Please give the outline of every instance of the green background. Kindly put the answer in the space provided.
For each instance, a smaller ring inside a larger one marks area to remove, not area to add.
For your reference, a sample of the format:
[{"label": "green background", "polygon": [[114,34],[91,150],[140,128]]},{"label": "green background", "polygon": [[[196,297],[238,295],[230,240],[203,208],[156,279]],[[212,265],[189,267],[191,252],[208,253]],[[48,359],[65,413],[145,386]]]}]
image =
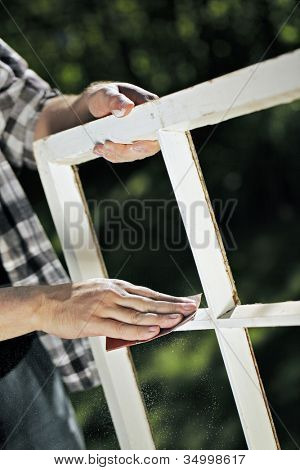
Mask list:
[{"label": "green background", "polygon": [[[300,43],[300,7],[289,17],[295,3],[291,0],[206,0],[107,0],[103,1],[11,0],[4,2],[50,73],[51,78],[20,33],[16,25],[0,5],[1,36],[27,60],[32,68],[53,85],[57,86],[65,93],[78,93],[91,82],[97,80],[115,80],[131,82],[147,88],[161,96],[198,83],[297,48]],[[238,249],[229,249],[228,255],[242,303],[283,301],[299,299],[300,289],[299,242],[300,231],[299,212],[299,153],[300,101],[222,123],[214,131],[209,127],[192,132],[211,198],[224,202],[236,198],[237,204],[229,225]],[[245,449],[245,443],[232,395],[214,332],[178,333],[149,344],[132,348],[140,385],[144,395],[157,449]],[[110,277],[118,277],[162,291],[178,295],[198,293],[201,289],[190,250],[185,246],[183,234],[181,250],[167,247],[165,241],[182,228],[177,218],[168,217],[163,230],[162,220],[142,222],[147,237],[143,249],[131,250],[117,247],[113,250],[105,250],[105,232],[108,228],[98,210],[93,210]],[[298,448],[300,440],[299,417],[300,361],[298,328],[251,329],[253,344],[282,447],[286,449]],[[80,170],[87,198],[98,201],[108,198],[124,201],[135,198],[141,201],[152,199],[174,200],[169,180],[160,154],[145,161],[111,167],[101,159],[84,165]],[[89,449],[116,449],[118,445],[102,389],[77,394],[72,397]],[[37,174],[25,169],[20,177],[59,255],[60,249],[45,202]],[[159,250],[151,251],[149,240],[154,233],[159,239]],[[125,233],[121,230],[116,237],[121,240]],[[124,182],[130,194],[125,191],[119,179]],[[222,226],[221,213],[216,212]]]}]

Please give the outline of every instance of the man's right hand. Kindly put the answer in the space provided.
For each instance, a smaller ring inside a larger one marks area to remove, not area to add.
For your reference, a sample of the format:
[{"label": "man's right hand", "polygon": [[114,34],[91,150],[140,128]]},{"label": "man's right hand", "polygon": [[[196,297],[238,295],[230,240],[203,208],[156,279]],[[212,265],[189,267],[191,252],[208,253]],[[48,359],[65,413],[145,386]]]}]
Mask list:
[{"label": "man's right hand", "polygon": [[35,329],[44,331],[62,338],[72,339],[90,336],[106,336],[128,340],[143,340],[150,339],[158,334],[161,328],[168,328],[174,326],[181,321],[183,317],[192,313],[197,309],[196,302],[186,297],[174,297],[156,292],[150,289],[119,280],[101,279],[94,279],[84,282],[41,287],[42,297],[34,316]]}]

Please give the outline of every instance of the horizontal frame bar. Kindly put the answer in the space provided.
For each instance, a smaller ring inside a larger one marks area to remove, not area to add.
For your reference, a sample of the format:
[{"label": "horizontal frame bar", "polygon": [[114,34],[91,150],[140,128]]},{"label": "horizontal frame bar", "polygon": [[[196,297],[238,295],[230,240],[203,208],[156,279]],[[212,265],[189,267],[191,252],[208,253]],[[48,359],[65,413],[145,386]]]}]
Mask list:
[{"label": "horizontal frame bar", "polygon": [[[256,64],[178,92],[136,107],[129,115],[121,119],[111,116],[94,121],[56,134],[35,143],[37,150],[46,140],[49,153],[49,161],[68,165],[81,163],[98,158],[91,150],[96,142],[102,142],[107,139],[116,142],[129,143],[133,141],[145,139],[155,140],[157,136],[157,130],[164,129],[178,131],[184,131],[218,123],[236,117],[271,107],[276,105],[290,102],[300,97],[300,82],[299,78],[300,64],[300,49],[273,59]],[[276,80],[271,79],[276,76]]]},{"label": "horizontal frame bar", "polygon": [[300,301],[265,304],[238,305],[230,312],[217,319],[213,318],[212,314],[209,308],[198,309],[195,319],[178,328],[173,332],[200,330],[204,330],[222,328],[244,328],[267,327],[277,327],[300,326]]}]

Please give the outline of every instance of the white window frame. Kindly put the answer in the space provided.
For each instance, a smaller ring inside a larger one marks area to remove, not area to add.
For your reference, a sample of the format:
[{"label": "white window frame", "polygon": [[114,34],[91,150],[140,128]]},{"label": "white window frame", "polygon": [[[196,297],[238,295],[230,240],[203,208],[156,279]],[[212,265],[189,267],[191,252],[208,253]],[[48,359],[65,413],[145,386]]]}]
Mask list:
[{"label": "white window frame", "polygon": [[[249,449],[279,449],[279,443],[247,329],[253,327],[300,326],[300,301],[268,304],[240,305],[238,296],[190,133],[192,129],[209,125],[281,104],[288,103],[300,98],[300,49],[292,52],[175,93],[137,107],[127,117],[120,119],[110,116],[54,135],[36,142],[34,148],[39,172],[58,235],[60,239],[71,278],[75,281],[107,276],[106,270],[75,165],[81,164],[97,157],[92,151],[94,143],[109,140],[126,143],[143,139],[158,139],[176,198],[188,208],[196,201],[201,202],[204,209],[191,218],[187,211],[181,213],[209,308],[198,310],[195,320],[181,327],[176,331],[214,329],[223,358],[245,436]],[[92,348],[118,439],[122,449],[154,449],[154,442],[142,397],[136,380],[133,362],[129,350],[125,348],[110,352],[105,351],[105,337],[90,338]],[[83,243],[78,248],[64,217],[64,206],[71,201],[84,208],[82,227],[84,235]],[[209,243],[201,247],[202,233],[209,233]],[[192,229],[199,243],[191,243],[190,236]],[[65,248],[63,239],[68,232],[69,247]]]}]

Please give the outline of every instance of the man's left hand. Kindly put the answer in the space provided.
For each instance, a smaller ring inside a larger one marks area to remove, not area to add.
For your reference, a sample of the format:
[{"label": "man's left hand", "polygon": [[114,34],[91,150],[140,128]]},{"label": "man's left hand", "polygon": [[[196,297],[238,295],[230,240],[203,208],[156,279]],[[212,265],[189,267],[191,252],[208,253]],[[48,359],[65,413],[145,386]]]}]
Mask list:
[{"label": "man's left hand", "polygon": [[[139,87],[125,83],[97,83],[90,86],[86,91],[86,99],[89,111],[93,117],[100,118],[111,114],[119,118],[123,117],[129,114],[135,106],[158,98],[158,96]],[[94,153],[101,156],[107,160],[114,163],[120,163],[143,159],[157,153],[160,148],[157,141],[138,141],[131,144],[122,144],[107,141],[103,144],[97,144],[94,148]]]}]

